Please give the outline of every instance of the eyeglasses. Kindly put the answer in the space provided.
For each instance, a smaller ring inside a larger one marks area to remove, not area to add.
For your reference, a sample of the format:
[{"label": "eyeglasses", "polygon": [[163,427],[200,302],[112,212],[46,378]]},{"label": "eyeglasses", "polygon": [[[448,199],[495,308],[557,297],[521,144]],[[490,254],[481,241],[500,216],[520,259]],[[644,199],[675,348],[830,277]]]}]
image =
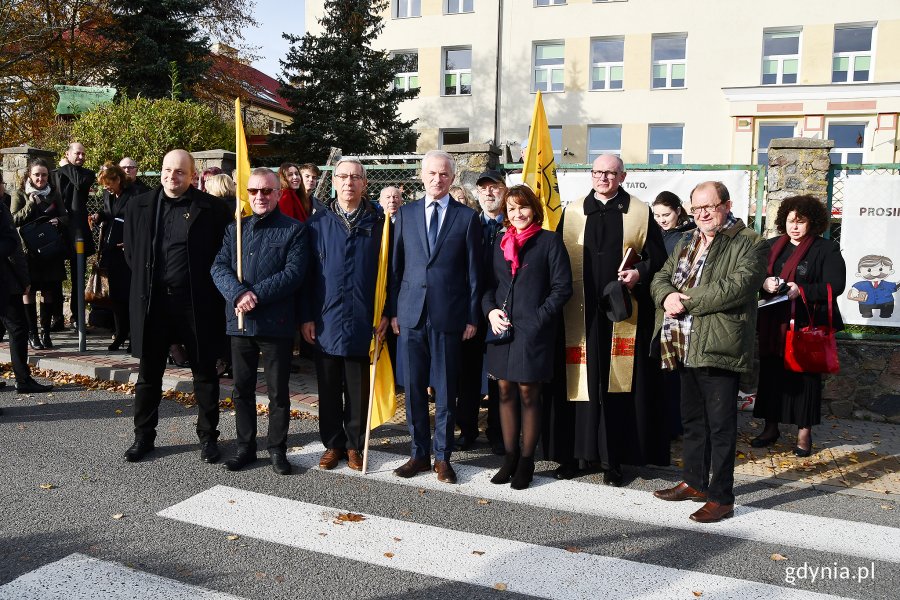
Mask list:
[{"label": "eyeglasses", "polygon": [[360,181],[364,179],[364,175],[354,174],[334,174],[334,177],[342,181],[346,181],[349,178],[351,181],[356,182]]},{"label": "eyeglasses", "polygon": [[265,196],[269,196],[275,191],[274,188],[247,188],[248,195],[252,196],[258,194]]},{"label": "eyeglasses", "polygon": [[617,177],[620,172],[616,171],[591,170],[591,176],[594,178],[606,178],[611,179]]},{"label": "eyeglasses", "polygon": [[719,208],[724,203],[720,203],[712,205],[706,205],[695,207],[691,207],[689,210],[690,213],[695,216],[704,212],[711,213]]},{"label": "eyeglasses", "polygon": [[122,166],[121,168],[124,170],[128,171],[133,170],[137,170],[137,166]]}]

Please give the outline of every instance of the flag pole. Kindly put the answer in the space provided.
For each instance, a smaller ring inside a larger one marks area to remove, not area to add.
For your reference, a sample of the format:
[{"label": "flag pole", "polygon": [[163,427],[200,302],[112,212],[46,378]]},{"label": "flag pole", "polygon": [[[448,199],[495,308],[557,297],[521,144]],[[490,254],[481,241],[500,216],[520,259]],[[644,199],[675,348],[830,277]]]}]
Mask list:
[{"label": "flag pole", "polygon": [[363,475],[367,474],[371,426],[375,389],[375,380],[377,372],[377,365],[382,347],[382,342],[376,334],[375,337],[375,345],[374,358],[370,370],[370,388],[368,402],[368,406],[365,437],[363,455],[362,471]]},{"label": "flag pole", "polygon": [[[236,208],[235,212],[236,224],[236,274],[239,282],[243,282],[242,267],[242,214],[240,197],[236,197]],[[239,330],[244,330],[243,313],[237,313],[237,326]]]}]

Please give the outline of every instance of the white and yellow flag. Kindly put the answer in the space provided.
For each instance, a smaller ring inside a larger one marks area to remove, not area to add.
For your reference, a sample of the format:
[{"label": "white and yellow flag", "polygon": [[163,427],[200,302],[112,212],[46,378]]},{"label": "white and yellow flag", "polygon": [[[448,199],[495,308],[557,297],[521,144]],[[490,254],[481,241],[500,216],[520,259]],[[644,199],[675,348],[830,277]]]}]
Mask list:
[{"label": "white and yellow flag", "polygon": [[522,174],[523,182],[529,186],[541,200],[544,207],[544,213],[543,228],[554,232],[562,215],[562,209],[556,172],[556,167],[548,123],[543,105],[541,92],[537,91],[532,121],[527,144],[527,149]]},{"label": "white and yellow flag", "polygon": [[[395,380],[389,353],[382,343],[376,363],[372,367],[374,371],[370,429],[374,429],[392,418],[396,410]],[[379,259],[379,263],[376,286],[373,327],[377,328],[380,323],[386,300],[389,261],[390,229],[391,223],[390,218],[386,216],[384,222]],[[370,359],[374,358],[376,342],[374,336],[370,348]]]}]

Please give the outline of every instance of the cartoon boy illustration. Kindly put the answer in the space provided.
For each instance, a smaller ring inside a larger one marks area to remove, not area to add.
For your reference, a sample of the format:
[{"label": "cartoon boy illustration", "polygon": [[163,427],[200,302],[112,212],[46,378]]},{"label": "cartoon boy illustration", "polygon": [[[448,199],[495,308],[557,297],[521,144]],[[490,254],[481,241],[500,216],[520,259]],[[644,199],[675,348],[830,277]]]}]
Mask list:
[{"label": "cartoon boy illustration", "polygon": [[849,288],[847,298],[852,301],[858,302],[860,313],[863,318],[873,318],[873,310],[879,310],[880,318],[891,318],[894,308],[894,295],[898,289],[898,283],[884,280],[894,273],[893,262],[889,257],[878,255],[865,255],[859,261],[856,276],[863,279]]}]

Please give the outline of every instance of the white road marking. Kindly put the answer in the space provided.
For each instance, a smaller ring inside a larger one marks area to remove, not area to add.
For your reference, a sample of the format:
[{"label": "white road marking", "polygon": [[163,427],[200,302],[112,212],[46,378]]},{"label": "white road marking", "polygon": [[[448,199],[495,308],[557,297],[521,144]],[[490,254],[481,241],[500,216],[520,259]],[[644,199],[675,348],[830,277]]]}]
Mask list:
[{"label": "white road marking", "polygon": [[[408,458],[388,453],[370,450],[368,475],[349,469],[344,462],[334,472],[346,476],[367,477],[380,481],[499,501],[503,501],[626,521],[713,534],[772,544],[781,549],[790,546],[825,552],[900,563],[900,529],[891,527],[804,514],[736,505],[734,517],[717,523],[701,524],[690,520],[689,515],[701,506],[697,502],[667,502],[656,499],[650,492],[605,486],[576,481],[558,481],[548,477],[536,476],[531,486],[524,490],[513,490],[507,485],[496,485],[489,482],[495,470],[453,462],[459,483],[454,485],[438,482],[433,473],[424,473],[410,479],[403,479],[392,474],[393,469],[403,464]],[[316,442],[288,455],[289,461],[306,469],[317,468],[318,459],[325,447]]]},{"label": "white road marking", "polygon": [[100,560],[76,553],[23,575],[0,587],[0,600],[94,600],[133,600],[137,598],[144,600],[241,600],[235,596],[206,589],[132,569],[120,564]]},{"label": "white road marking", "polygon": [[545,598],[582,600],[588,598],[692,599],[699,591],[703,597],[740,600],[761,599],[822,599],[835,597],[791,588],[577,552],[364,514],[362,520],[341,520],[340,509],[296,501],[223,486],[216,486],[160,512],[160,516],[221,531],[310,551],[438,578]]}]

